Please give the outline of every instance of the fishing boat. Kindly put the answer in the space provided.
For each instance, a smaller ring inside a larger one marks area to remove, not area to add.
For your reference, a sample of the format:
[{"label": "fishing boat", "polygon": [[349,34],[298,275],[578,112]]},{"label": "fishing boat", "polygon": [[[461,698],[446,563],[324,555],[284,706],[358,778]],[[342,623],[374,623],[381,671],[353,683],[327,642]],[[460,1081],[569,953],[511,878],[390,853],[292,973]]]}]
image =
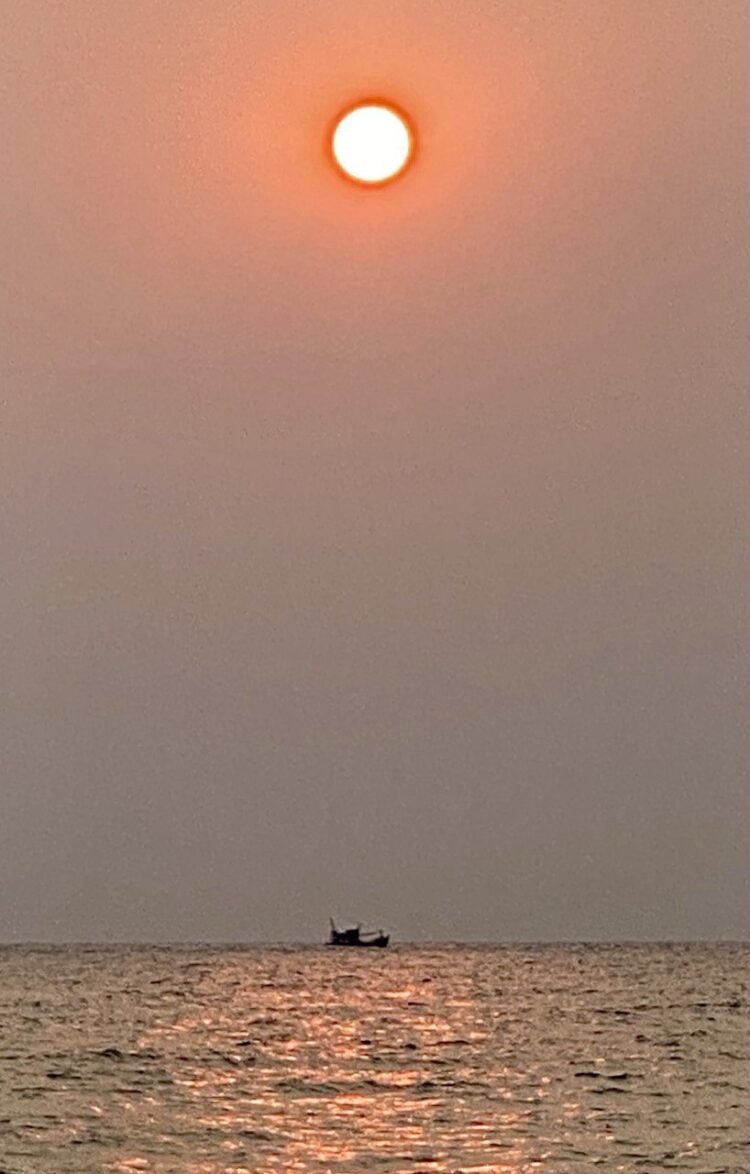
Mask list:
[{"label": "fishing boat", "polygon": [[356,947],[375,947],[384,948],[388,946],[390,938],[388,934],[383,933],[382,929],[377,931],[363,931],[359,924],[352,928],[338,929],[331,917],[330,922],[331,929],[329,939],[327,944],[333,946]]}]

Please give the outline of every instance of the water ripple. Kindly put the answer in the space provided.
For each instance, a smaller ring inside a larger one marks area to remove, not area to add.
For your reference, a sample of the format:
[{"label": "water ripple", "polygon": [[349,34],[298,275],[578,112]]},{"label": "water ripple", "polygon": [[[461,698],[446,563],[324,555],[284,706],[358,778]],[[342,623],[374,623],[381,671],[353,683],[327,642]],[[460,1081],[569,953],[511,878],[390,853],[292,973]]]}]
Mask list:
[{"label": "water ripple", "polygon": [[681,1170],[696,1174],[736,1174],[747,1167],[746,951],[739,947],[521,947],[397,948],[371,956],[320,949],[5,948],[0,956],[0,1174],[278,1174],[509,1174]]}]

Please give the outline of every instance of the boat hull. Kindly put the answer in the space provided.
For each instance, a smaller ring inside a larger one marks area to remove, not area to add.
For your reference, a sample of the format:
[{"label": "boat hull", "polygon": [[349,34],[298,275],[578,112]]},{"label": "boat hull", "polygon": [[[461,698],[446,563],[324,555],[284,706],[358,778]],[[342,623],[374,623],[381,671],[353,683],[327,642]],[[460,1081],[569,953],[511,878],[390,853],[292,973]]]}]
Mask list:
[{"label": "boat hull", "polygon": [[331,946],[345,948],[386,948],[389,944],[389,935],[380,935],[372,939],[368,940],[358,939],[360,940],[330,940],[327,944]]}]

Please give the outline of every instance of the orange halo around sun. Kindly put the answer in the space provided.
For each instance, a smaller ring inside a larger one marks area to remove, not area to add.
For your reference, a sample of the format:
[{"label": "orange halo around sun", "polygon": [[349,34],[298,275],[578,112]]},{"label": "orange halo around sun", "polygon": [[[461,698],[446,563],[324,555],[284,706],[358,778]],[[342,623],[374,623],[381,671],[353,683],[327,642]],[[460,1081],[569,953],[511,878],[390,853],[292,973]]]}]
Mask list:
[{"label": "orange halo around sun", "polygon": [[345,177],[364,187],[379,187],[391,182],[403,174],[414,158],[416,140],[413,125],[407,115],[393,103],[380,99],[369,99],[360,101],[348,107],[335,119],[329,137],[330,153],[335,165]]}]

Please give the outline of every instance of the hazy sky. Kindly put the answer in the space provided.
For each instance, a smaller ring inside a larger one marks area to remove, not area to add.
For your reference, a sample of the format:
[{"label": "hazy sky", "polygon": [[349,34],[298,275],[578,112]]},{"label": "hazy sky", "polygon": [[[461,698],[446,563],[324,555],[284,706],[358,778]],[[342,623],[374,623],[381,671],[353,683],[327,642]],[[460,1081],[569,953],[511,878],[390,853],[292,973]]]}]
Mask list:
[{"label": "hazy sky", "polygon": [[[0,38],[2,421],[0,445],[2,652],[0,859],[0,938],[316,940],[332,913],[390,927],[399,938],[745,937],[748,902],[743,591],[746,587],[744,422],[748,6],[741,0],[170,0],[4,0]],[[363,191],[341,180],[325,158],[323,132],[340,107],[375,92],[402,104],[417,123],[422,152],[410,173],[387,190]]]}]

